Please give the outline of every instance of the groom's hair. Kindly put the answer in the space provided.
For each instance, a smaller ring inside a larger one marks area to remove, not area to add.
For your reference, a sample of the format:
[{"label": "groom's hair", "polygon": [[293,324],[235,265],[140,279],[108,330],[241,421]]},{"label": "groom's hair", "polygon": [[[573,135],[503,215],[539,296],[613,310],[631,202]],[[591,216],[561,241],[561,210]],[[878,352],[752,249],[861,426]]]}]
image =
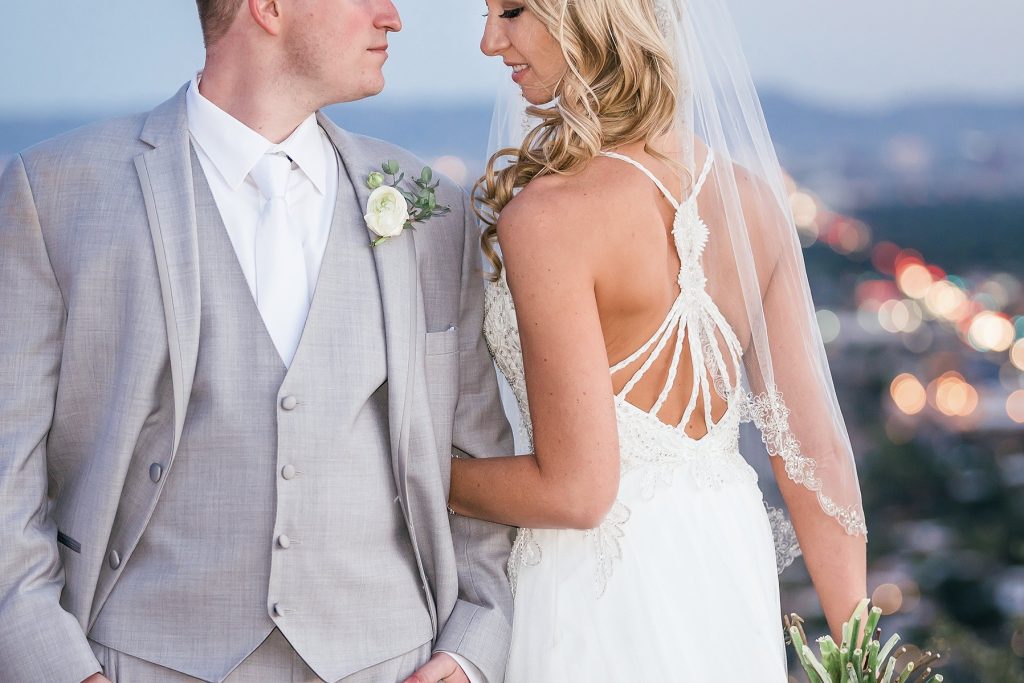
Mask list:
[{"label": "groom's hair", "polygon": [[236,16],[242,0],[196,0],[205,45],[208,48],[218,40],[228,31]]}]

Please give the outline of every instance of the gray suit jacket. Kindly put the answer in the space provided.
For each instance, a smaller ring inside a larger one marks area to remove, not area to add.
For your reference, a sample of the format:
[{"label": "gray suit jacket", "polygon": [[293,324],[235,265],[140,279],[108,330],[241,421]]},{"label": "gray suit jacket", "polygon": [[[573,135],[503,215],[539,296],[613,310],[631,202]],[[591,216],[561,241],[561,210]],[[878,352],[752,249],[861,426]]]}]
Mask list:
[{"label": "gray suit jacket", "polygon": [[[174,443],[170,464],[179,443],[196,366],[201,296],[184,89],[149,114],[102,123],[41,144],[11,161],[0,178],[0,626],[0,676],[6,681],[78,682],[99,669],[85,637],[117,579],[116,565],[128,560],[152,514],[170,470],[155,487],[139,469],[150,465],[136,439],[145,419],[173,419]],[[447,180],[439,188],[439,201],[454,210],[374,249],[385,320],[392,464],[399,497],[434,618],[437,648],[459,653],[480,667],[491,683],[501,682],[511,633],[511,598],[504,570],[512,538],[509,528],[447,515],[445,507],[452,453],[474,456],[512,453],[511,435],[501,409],[494,371],[482,337],[482,283],[475,222],[464,193]],[[338,149],[343,163],[342,182],[353,182],[362,206],[369,195],[363,179],[385,159],[397,159],[405,169],[419,168],[417,159],[390,144],[346,133],[321,116],[320,121]],[[172,408],[133,420],[133,401],[159,390],[132,380],[133,350],[154,345],[166,346],[173,392]],[[438,345],[457,345],[458,353],[442,353]],[[108,556],[112,548],[124,549],[116,563]],[[353,207],[349,220],[362,222],[359,207]],[[442,373],[430,363],[456,364]],[[137,321],[163,320],[163,329]]]}]

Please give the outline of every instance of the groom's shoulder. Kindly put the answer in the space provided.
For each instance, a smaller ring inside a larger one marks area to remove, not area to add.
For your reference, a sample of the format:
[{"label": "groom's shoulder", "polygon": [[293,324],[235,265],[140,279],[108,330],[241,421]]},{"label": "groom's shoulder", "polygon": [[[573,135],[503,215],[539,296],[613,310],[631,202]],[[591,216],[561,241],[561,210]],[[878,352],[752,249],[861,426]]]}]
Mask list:
[{"label": "groom's shoulder", "polygon": [[[345,131],[352,144],[360,150],[360,157],[374,159],[375,167],[366,171],[379,170],[375,168],[388,161],[396,161],[407,177],[418,177],[422,169],[430,164],[412,152],[394,143],[385,140],[351,132]],[[461,200],[466,191],[456,182],[444,175],[435,172],[434,176],[440,183],[438,195],[438,199],[449,198]]]},{"label": "groom's shoulder", "polygon": [[56,164],[63,165],[85,162],[96,165],[102,165],[104,161],[119,160],[133,156],[146,146],[139,139],[148,114],[140,113],[91,123],[38,143],[19,153],[27,168]]},{"label": "groom's shoulder", "polygon": [[411,166],[415,164],[423,164],[422,160],[409,150],[389,141],[345,130],[344,132],[349,138],[352,145],[360,150],[361,155],[375,157],[379,157],[381,161],[394,160]]}]

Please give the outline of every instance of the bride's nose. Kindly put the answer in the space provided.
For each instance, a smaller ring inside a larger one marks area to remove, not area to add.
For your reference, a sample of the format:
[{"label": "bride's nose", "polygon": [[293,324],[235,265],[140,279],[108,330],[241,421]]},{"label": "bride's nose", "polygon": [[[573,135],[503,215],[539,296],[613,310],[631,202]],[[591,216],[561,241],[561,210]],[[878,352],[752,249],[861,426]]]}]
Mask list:
[{"label": "bride's nose", "polygon": [[480,44],[480,49],[482,53],[488,56],[499,56],[503,51],[509,47],[509,42],[503,30],[497,26],[495,21],[490,18],[488,18]]}]

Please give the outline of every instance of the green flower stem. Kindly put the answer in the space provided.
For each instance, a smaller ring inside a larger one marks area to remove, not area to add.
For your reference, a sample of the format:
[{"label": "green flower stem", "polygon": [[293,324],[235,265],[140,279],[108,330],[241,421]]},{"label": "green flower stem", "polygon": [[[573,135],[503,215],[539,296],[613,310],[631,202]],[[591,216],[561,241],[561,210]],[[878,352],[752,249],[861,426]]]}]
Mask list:
[{"label": "green flower stem", "polygon": [[823,683],[829,683],[829,675],[825,668],[821,664],[814,656],[809,647],[805,645],[803,648],[804,655],[816,675],[811,681],[819,680]]},{"label": "green flower stem", "polygon": [[881,680],[881,683],[891,683],[894,674],[896,661],[894,658],[890,658],[883,677]]},{"label": "green flower stem", "polygon": [[880,646],[877,640],[873,640],[868,644],[867,655],[867,669],[877,676],[879,666],[879,657],[878,657]]},{"label": "green flower stem", "polygon": [[[877,607],[873,607],[870,612],[865,626],[864,635],[864,642],[862,643],[862,647],[866,648],[868,643],[872,642],[875,636],[875,632],[882,613],[881,609]],[[866,605],[866,601],[861,602]]]},{"label": "green flower stem", "polygon": [[898,634],[893,634],[882,648],[879,654],[879,661],[885,661],[889,654],[901,638]]}]

